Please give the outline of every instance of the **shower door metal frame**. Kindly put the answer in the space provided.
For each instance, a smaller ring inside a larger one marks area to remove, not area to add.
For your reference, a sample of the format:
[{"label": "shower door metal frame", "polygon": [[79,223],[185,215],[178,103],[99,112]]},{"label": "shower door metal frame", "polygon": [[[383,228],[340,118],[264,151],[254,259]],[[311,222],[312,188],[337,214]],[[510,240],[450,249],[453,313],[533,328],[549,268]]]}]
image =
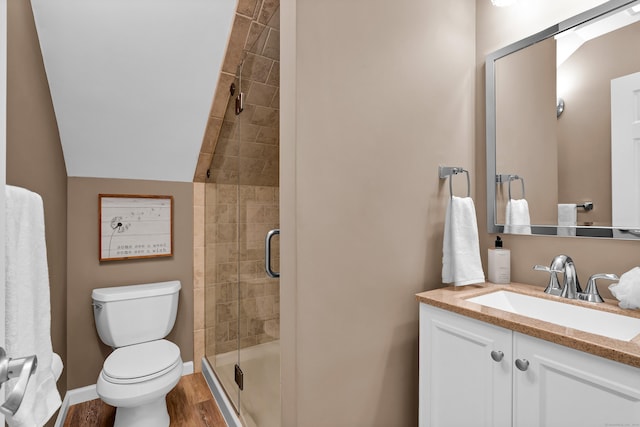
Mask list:
[{"label": "shower door metal frame", "polygon": [[241,283],[240,279],[241,245],[241,229],[240,225],[241,205],[240,184],[241,186],[240,173],[241,164],[240,159],[240,146],[242,138],[243,127],[242,124],[244,108],[244,98],[242,72],[244,64],[244,57],[237,68],[238,93],[235,97],[236,133],[236,140],[238,147],[237,164],[236,197],[236,302],[236,311],[237,315],[236,324],[237,329],[236,346],[236,363],[234,369],[234,376],[237,389],[237,403],[236,412],[242,418],[242,392],[244,389],[244,374],[241,367],[241,304]]},{"label": "shower door metal frame", "polygon": [[[5,36],[0,44],[0,66],[2,78],[0,78],[0,149],[2,154],[0,157],[0,181],[3,185],[6,184],[6,93],[7,55],[7,39]],[[0,244],[0,295],[2,295],[4,301],[5,289],[5,239],[4,235],[5,225],[5,191],[3,190],[0,195],[0,229],[3,230],[2,237]],[[0,0],[0,33],[7,34],[7,0]],[[0,318],[3,320],[0,326],[0,347],[5,347],[5,309],[4,304],[0,304]],[[4,415],[0,413],[0,425],[4,425]],[[0,393],[3,398],[5,393]]]}]

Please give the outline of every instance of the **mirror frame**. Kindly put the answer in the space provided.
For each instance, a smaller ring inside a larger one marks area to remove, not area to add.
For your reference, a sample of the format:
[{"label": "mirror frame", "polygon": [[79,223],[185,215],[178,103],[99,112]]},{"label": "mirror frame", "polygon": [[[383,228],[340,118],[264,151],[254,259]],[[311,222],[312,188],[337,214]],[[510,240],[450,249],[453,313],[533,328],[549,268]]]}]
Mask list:
[{"label": "mirror frame", "polygon": [[[533,35],[516,42],[487,55],[485,62],[485,91],[486,131],[486,162],[487,210],[487,225],[489,233],[504,233],[504,225],[497,224],[496,212],[497,208],[496,197],[496,102],[495,62],[499,59],[546,39],[587,22],[626,7],[637,0],[611,0],[601,5],[586,11],[550,27]],[[576,236],[569,237],[597,237],[614,238],[613,230],[621,230],[613,226],[609,227],[576,226]],[[531,235],[557,235],[557,225],[531,225]],[[629,239],[640,239],[640,233],[629,233]],[[614,236],[618,239],[625,239],[626,237]]]}]

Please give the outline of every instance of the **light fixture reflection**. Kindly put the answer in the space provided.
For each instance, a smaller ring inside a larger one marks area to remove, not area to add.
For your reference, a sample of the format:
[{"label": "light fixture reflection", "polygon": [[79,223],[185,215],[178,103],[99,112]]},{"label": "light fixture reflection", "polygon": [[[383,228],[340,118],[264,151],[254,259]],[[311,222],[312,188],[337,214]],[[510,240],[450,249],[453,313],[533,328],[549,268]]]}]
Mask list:
[{"label": "light fixture reflection", "polygon": [[628,9],[628,13],[633,16],[639,13],[640,13],[640,5],[635,5]]},{"label": "light fixture reflection", "polygon": [[503,7],[510,6],[516,3],[517,0],[491,0],[492,4],[495,6],[499,7]]}]

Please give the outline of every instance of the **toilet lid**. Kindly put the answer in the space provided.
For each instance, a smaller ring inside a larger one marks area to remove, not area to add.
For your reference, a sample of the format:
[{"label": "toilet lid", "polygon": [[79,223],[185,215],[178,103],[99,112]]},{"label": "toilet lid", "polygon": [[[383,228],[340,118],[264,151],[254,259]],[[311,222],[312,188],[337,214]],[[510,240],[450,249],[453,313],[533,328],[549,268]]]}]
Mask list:
[{"label": "toilet lid", "polygon": [[180,350],[175,344],[165,340],[158,340],[149,342],[122,347],[117,349],[109,355],[105,361],[103,368],[103,373],[109,377],[118,380],[131,379],[145,377],[155,374],[175,365],[180,359]]}]

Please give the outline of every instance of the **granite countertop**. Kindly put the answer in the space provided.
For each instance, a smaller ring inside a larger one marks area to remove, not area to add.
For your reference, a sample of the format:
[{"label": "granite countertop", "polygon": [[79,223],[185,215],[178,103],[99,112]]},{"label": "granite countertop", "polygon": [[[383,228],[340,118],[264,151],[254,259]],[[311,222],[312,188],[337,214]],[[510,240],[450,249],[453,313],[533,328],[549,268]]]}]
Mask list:
[{"label": "granite countertop", "polygon": [[597,304],[563,298],[546,294],[542,287],[516,283],[505,285],[499,285],[491,283],[480,284],[457,287],[450,286],[420,293],[416,295],[417,301],[495,325],[612,360],[640,368],[640,334],[628,342],[570,328],[466,301],[466,299],[500,290],[505,290],[537,297],[614,313],[632,317],[640,318],[640,310],[627,310],[619,308],[616,300],[606,299],[604,303]]}]

